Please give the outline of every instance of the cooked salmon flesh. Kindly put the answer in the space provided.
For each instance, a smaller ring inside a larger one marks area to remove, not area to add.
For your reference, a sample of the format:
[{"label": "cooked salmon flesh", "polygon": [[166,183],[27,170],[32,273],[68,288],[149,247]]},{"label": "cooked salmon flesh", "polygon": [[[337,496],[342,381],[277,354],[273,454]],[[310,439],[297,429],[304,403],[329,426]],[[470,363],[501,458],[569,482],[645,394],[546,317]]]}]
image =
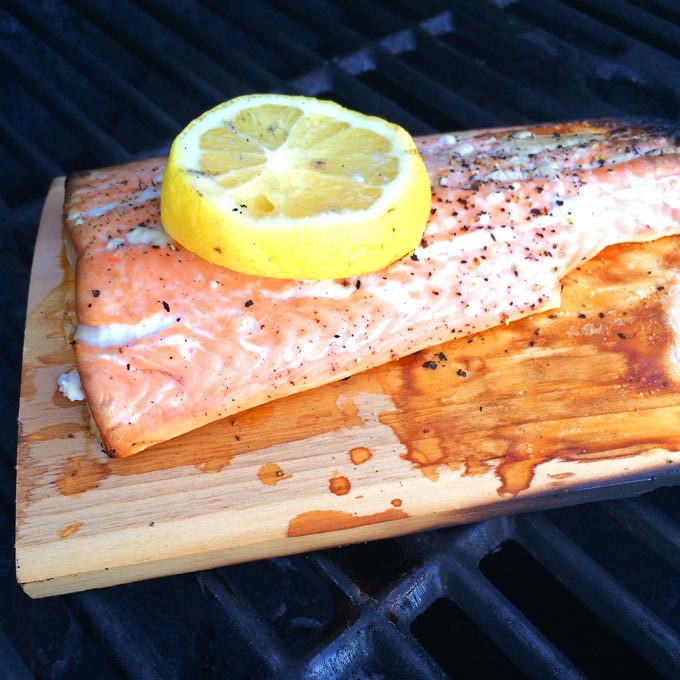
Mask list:
[{"label": "cooked salmon flesh", "polygon": [[680,124],[595,121],[435,135],[416,139],[429,173],[432,189],[431,215],[420,246],[385,269],[346,280],[278,280],[240,274],[208,263],[171,241],[160,224],[159,197],[165,159],[159,158],[74,175],[68,179],[64,212],[65,235],[76,278],[77,331],[74,344],[77,372],[106,452],[125,457],[210,422],[270,400],[325,384],[448,340],[487,329],[560,304],[560,281],[568,272],[613,243],[652,240],[680,232]]}]

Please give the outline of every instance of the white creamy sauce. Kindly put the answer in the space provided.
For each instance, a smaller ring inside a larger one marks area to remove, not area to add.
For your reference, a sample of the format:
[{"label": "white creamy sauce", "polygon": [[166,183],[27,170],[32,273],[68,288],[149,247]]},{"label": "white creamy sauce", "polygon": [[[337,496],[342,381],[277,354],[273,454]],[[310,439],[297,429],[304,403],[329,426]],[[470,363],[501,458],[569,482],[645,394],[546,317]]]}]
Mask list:
[{"label": "white creamy sauce", "polygon": [[463,143],[455,145],[451,148],[451,152],[452,152],[460,156],[466,156],[472,153],[476,149],[473,145],[469,143]]},{"label": "white creamy sauce", "polygon": [[159,312],[134,324],[114,323],[99,326],[79,325],[75,336],[76,340],[84,342],[102,348],[114,345],[124,345],[156,334],[175,325],[177,321],[174,317],[166,313]]},{"label": "white creamy sauce", "polygon": [[520,130],[511,134],[510,137],[516,139],[523,139],[530,138],[534,136],[532,132],[529,130]]},{"label": "white creamy sauce", "polygon": [[120,205],[119,201],[115,201],[81,212],[73,212],[71,217],[75,219],[76,224],[83,224],[83,218],[92,217],[100,217]]},{"label": "white creamy sauce", "polygon": [[72,370],[59,376],[57,383],[59,390],[66,398],[72,401],[81,401],[85,399],[85,395],[81,383],[79,375],[76,369]]},{"label": "white creamy sauce", "polygon": [[[85,211],[72,213],[71,216],[76,222],[76,224],[82,224],[83,218],[100,217],[116,208],[120,208],[121,204],[119,200],[116,200]],[[160,197],[160,183],[156,186],[152,186],[137,192],[128,200],[126,200],[126,205],[135,205],[144,203],[149,200]]]},{"label": "white creamy sauce", "polygon": [[125,245],[125,240],[121,238],[116,238],[110,240],[107,245],[107,250],[115,250],[120,248]]},{"label": "white creamy sauce", "polygon": [[[114,238],[110,239],[106,246],[107,250],[116,250],[122,248],[127,244],[134,245],[139,244],[159,247],[172,244],[173,240],[160,224],[151,224],[149,225],[139,225],[130,230],[124,237]],[[123,227],[118,229],[122,231]]]},{"label": "white creamy sauce", "polygon": [[126,240],[131,244],[141,244],[155,246],[163,246],[171,244],[173,241],[161,225],[150,225],[146,226],[138,226],[131,230],[126,236]]}]

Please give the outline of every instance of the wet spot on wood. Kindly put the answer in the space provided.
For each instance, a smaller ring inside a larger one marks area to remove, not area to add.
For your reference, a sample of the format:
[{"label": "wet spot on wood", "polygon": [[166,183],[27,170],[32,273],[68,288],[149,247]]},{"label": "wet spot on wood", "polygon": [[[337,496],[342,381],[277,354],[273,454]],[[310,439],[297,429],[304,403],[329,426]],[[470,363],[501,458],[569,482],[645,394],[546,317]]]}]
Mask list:
[{"label": "wet spot on wood", "polygon": [[291,478],[292,474],[284,472],[282,468],[278,464],[271,462],[267,462],[261,466],[258,472],[258,478],[263,484],[272,486],[285,479]]},{"label": "wet spot on wood", "polygon": [[[587,269],[573,271],[564,281],[561,310],[541,313],[476,335],[451,341],[442,347],[451,366],[465,366],[466,380],[452,382],[449,371],[422,371],[423,355],[414,355],[400,360],[400,371],[391,371],[389,393],[393,396],[394,409],[379,414],[379,421],[392,429],[406,450],[399,455],[427,478],[436,482],[446,468],[467,476],[496,475],[498,495],[515,496],[531,486],[537,466],[556,460],[579,462],[615,460],[660,449],[680,450],[680,425],[676,416],[680,395],[680,371],[675,360],[680,343],[673,326],[672,307],[680,295],[680,284],[676,273],[680,267],[680,253],[673,238],[643,245],[623,245],[610,248],[590,262]],[[529,345],[539,335],[541,351]],[[597,329],[587,325],[596,319]]]},{"label": "wet spot on wood", "polygon": [[82,526],[85,522],[79,521],[70,524],[60,531],[59,534],[60,538],[65,538],[72,535],[78,531]]},{"label": "wet spot on wood", "polygon": [[349,455],[351,460],[354,465],[360,465],[366,462],[371,458],[373,454],[368,448],[363,446],[358,446],[360,447],[355,447],[350,450]]},{"label": "wet spot on wood", "polygon": [[101,481],[109,475],[107,462],[99,461],[88,455],[70,456],[61,471],[61,475],[56,481],[57,487],[62,495],[76,497],[90,490],[98,487]]},{"label": "wet spot on wood", "polygon": [[73,438],[75,432],[80,432],[83,428],[83,423],[72,422],[61,423],[43,427],[33,432],[24,435],[23,440],[27,442],[38,442],[55,440]]},{"label": "wet spot on wood", "polygon": [[232,456],[228,454],[222,454],[218,453],[215,455],[205,457],[205,458],[194,463],[196,468],[205,474],[218,473],[231,464]]},{"label": "wet spot on wood", "polygon": [[331,492],[338,496],[346,495],[351,490],[351,485],[347,477],[343,476],[336,476],[329,479],[329,487]]},{"label": "wet spot on wood", "polygon": [[346,512],[331,510],[316,510],[303,513],[295,517],[289,522],[287,534],[290,537],[310,535],[355,528],[363,526],[407,518],[408,514],[401,509],[391,508],[384,511],[368,515],[355,515]]},{"label": "wet spot on wood", "polygon": [[489,472],[491,468],[487,461],[481,460],[474,456],[467,456],[464,462],[465,470],[463,474],[466,476],[478,476],[483,475]]}]

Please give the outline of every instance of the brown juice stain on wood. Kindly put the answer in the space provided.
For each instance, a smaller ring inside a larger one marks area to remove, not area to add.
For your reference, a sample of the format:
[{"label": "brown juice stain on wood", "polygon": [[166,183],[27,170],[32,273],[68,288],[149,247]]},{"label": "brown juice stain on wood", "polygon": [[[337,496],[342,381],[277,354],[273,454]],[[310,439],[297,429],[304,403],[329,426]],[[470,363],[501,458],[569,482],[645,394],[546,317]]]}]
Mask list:
[{"label": "brown juice stain on wood", "polygon": [[64,396],[55,384],[55,389],[51,400],[53,405],[59,408],[72,408],[74,403],[70,400]]},{"label": "brown juice stain on wood", "polygon": [[275,485],[282,480],[291,478],[292,474],[288,473],[284,473],[283,469],[277,464],[269,461],[261,466],[258,472],[258,477],[261,482],[266,485]]},{"label": "brown juice stain on wood", "polygon": [[[130,476],[185,466],[192,466],[204,473],[216,473],[228,467],[235,456],[276,444],[282,444],[313,436],[346,426],[351,426],[361,421],[353,403],[343,403],[340,410],[336,404],[339,392],[336,386],[328,386],[321,395],[302,395],[304,404],[289,398],[263,405],[207,425],[199,429],[148,449],[130,457],[109,459],[101,452],[101,462],[94,456],[102,475]],[[74,477],[84,473],[67,463],[57,484],[58,488],[74,488]],[[314,416],[305,418],[305,430],[290,425],[297,420],[300,409]],[[52,435],[67,436],[68,426],[56,427]],[[81,485],[92,489],[90,477],[86,475]],[[42,440],[51,433],[44,431],[33,436]],[[94,436],[87,435],[92,442],[96,442]]]},{"label": "brown juice stain on wood", "polygon": [[[346,427],[352,427],[363,423],[351,397],[354,391],[346,388],[346,383],[334,383],[318,390],[278,400],[220,420],[129,457],[108,459],[102,452],[100,461],[96,453],[93,460],[100,465],[101,475],[130,476],[185,466],[192,466],[204,473],[216,473],[228,467],[235,456],[273,445],[279,445]],[[80,472],[67,462],[57,483],[58,488],[75,488],[74,476],[86,474],[82,484],[85,490],[92,488],[90,475]],[[304,429],[296,424],[300,413],[306,413]],[[56,428],[55,433],[63,435],[67,431]],[[91,435],[86,435],[94,445],[97,440]],[[340,394],[350,395],[339,401]]]},{"label": "brown juice stain on wood", "polygon": [[[175,444],[162,450],[149,450],[128,458],[118,459],[110,459],[102,452],[69,457],[62,469],[61,475],[55,482],[61,494],[78,496],[86,491],[97,488],[102,480],[110,476],[127,477],[191,464],[204,473],[218,472],[230,464],[232,455],[216,448],[199,454],[190,448],[177,451]],[[96,441],[92,435],[87,435],[91,442]]]},{"label": "brown juice stain on wood", "polygon": [[351,460],[354,465],[360,465],[366,462],[371,458],[373,454],[367,447],[363,446],[353,447],[349,452],[349,455]]},{"label": "brown juice stain on wood", "polygon": [[81,455],[77,456],[72,456],[68,458],[62,470],[62,474],[56,483],[61,495],[78,497],[87,491],[98,487],[101,481],[107,477],[109,473],[107,462],[99,461],[88,455]]},{"label": "brown juice stain on wood", "polygon": [[59,538],[65,538],[72,535],[78,531],[82,526],[85,522],[79,521],[68,525],[64,529],[59,532]]},{"label": "brown juice stain on wood", "polygon": [[202,461],[194,466],[203,473],[208,474],[220,472],[231,463],[231,458],[229,457],[219,459],[215,459],[211,461]]},{"label": "brown juice stain on wood", "polygon": [[[565,280],[562,308],[404,358],[398,364],[377,369],[232,416],[125,459],[102,460],[107,474],[126,476],[190,465],[204,472],[216,472],[229,466],[233,457],[257,449],[364,424],[351,397],[359,392],[371,391],[390,394],[397,409],[380,415],[380,420],[392,428],[408,451],[403,456],[434,482],[445,466],[472,476],[494,472],[500,480],[499,493],[517,494],[530,485],[536,465],[556,457],[582,461],[636,455],[654,446],[680,450],[679,420],[669,415],[678,402],[678,369],[673,376],[663,357],[674,340],[664,312],[664,297],[675,281],[673,272],[680,269],[680,239],[674,238],[638,246],[615,246]],[[26,341],[36,357],[40,348],[43,361],[58,361],[73,355],[63,336],[64,296],[72,296],[72,280],[65,291],[63,283],[52,290],[37,308]],[[62,476],[71,478],[65,488],[75,488],[73,477],[82,474],[66,465]],[[30,369],[23,390],[24,396],[33,392]],[[52,319],[51,330],[45,338],[41,322]],[[424,361],[435,361],[438,369],[423,368]],[[87,472],[82,487],[92,483]],[[623,412],[631,417],[626,422],[619,417]]]},{"label": "brown juice stain on wood", "polygon": [[289,522],[287,536],[292,537],[309,535],[354,528],[367,525],[407,518],[408,514],[401,509],[391,508],[384,511],[368,515],[353,515],[347,512],[331,510],[316,510],[305,512],[295,517]]},{"label": "brown juice stain on wood", "polygon": [[68,422],[55,424],[43,427],[33,432],[24,434],[23,441],[28,442],[38,442],[54,440],[69,439],[74,438],[76,433],[81,432],[84,426],[82,422]]},{"label": "brown juice stain on wood", "polygon": [[[342,401],[340,409],[337,404],[339,393],[336,384],[320,390],[324,394],[301,394],[302,400],[287,398],[260,406],[215,422],[164,443],[157,445],[130,457],[108,459],[102,452],[101,460],[107,475],[129,476],[185,466],[192,466],[205,473],[216,473],[228,467],[235,456],[276,444],[282,444],[328,432],[345,426],[349,427],[362,422],[351,400]],[[307,414],[304,429],[294,426],[301,410]],[[61,475],[71,478],[75,472],[67,465]],[[88,435],[92,443],[97,442],[93,436]],[[61,435],[63,431],[57,428],[56,433]]]},{"label": "brown juice stain on wood", "polygon": [[335,476],[329,479],[329,488],[332,493],[338,496],[347,495],[351,489],[351,485],[347,477],[343,476]]},{"label": "brown juice stain on wood", "polygon": [[67,277],[62,282],[50,290],[46,295],[27,316],[24,340],[24,362],[22,366],[22,374],[21,395],[23,399],[31,401],[36,397],[36,388],[34,382],[34,375],[36,370],[46,366],[74,365],[74,354],[64,337],[65,298],[69,295],[68,289],[73,284]]},{"label": "brown juice stain on wood", "polygon": [[[637,456],[657,447],[680,451],[680,372],[667,361],[676,338],[668,321],[669,291],[677,284],[675,272],[680,268],[680,240],[676,237],[642,245],[625,245],[610,248],[566,279],[559,308],[404,358],[398,384],[390,390],[397,409],[380,414],[380,421],[392,428],[408,452],[402,455],[434,482],[444,466],[467,475],[496,474],[499,495],[515,495],[530,487],[537,465],[556,458],[581,462]],[[422,367],[425,362],[436,362],[437,368]]]},{"label": "brown juice stain on wood", "polygon": [[469,476],[479,476],[488,473],[490,469],[488,462],[480,459],[472,455],[469,455],[464,460],[464,475]]}]

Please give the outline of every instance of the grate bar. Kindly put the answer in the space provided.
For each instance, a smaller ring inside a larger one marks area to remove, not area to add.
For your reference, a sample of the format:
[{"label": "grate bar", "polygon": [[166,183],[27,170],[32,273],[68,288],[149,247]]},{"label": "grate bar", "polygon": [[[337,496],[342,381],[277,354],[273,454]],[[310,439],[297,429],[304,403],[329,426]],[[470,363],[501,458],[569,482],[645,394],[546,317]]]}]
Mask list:
[{"label": "grate bar", "polygon": [[90,22],[108,35],[136,57],[152,67],[165,78],[196,98],[204,106],[211,106],[223,100],[225,93],[242,91],[244,87],[240,81],[227,73],[220,73],[220,88],[216,87],[197,75],[194,71],[172,58],[159,44],[156,37],[163,32],[162,26],[154,27],[153,36],[151,40],[143,33],[137,30],[134,22],[111,20],[109,12],[109,3],[104,0],[65,0]]},{"label": "grate bar", "polygon": [[[209,17],[203,9],[189,13],[182,13],[179,3],[168,3],[163,0],[136,0],[137,4],[162,24],[168,27],[176,35],[181,36],[196,48],[211,58],[221,69],[238,73],[247,82],[256,84],[257,88],[264,91],[280,91],[286,88],[284,84],[266,70],[258,65],[231,44],[235,37],[233,27],[229,42],[225,42],[223,33],[215,21],[217,17],[211,11]],[[251,50],[257,49],[255,43],[248,39],[252,46]]]},{"label": "grate bar", "polygon": [[[675,45],[676,54],[665,55],[659,51],[664,42],[664,23],[658,20],[648,35],[637,35],[639,27],[649,23],[651,15],[638,17],[629,21],[627,31],[621,15],[612,9],[612,15],[616,17],[616,21],[607,21],[608,11],[603,10],[596,12],[584,2],[573,1],[544,0],[540,3],[531,3],[527,15],[536,17],[543,26],[554,25],[557,16],[561,25],[570,30],[577,27],[582,39],[578,45],[564,42],[565,49],[572,60],[580,60],[584,51],[594,50],[588,55],[593,63],[590,72],[609,78],[613,75],[650,81],[657,80],[661,68],[665,75],[656,83],[658,87],[680,77],[680,66],[677,59],[677,45]],[[623,16],[630,14],[631,7],[620,5]],[[615,3],[607,3],[607,8],[612,7]],[[680,29],[674,29],[674,35]],[[657,31],[661,34],[657,40]]]},{"label": "grate bar", "polygon": [[421,614],[436,600],[446,594],[446,579],[438,562],[434,560],[426,562],[417,569],[410,573],[408,578],[404,579],[396,585],[382,601],[381,606],[384,616],[394,621],[396,625],[404,635],[410,634],[410,627],[414,619]]},{"label": "grate bar", "polygon": [[399,668],[400,676],[413,680],[443,680],[447,677],[429,656],[424,656],[419,646],[410,638],[405,638],[390,624],[368,609],[364,614],[339,634],[335,639],[321,647],[317,654],[312,656],[300,671],[298,677],[308,680],[348,680],[360,677],[371,677],[369,673],[363,674],[362,669],[382,660],[387,662],[388,667]]},{"label": "grate bar", "polygon": [[171,136],[177,133],[179,123],[110,68],[106,63],[62,36],[35,6],[15,0],[7,0],[13,12],[30,28],[55,50],[66,58],[77,70],[85,75],[100,88],[112,96],[125,101],[138,116],[140,121],[154,126],[165,135]]},{"label": "grate bar", "polygon": [[470,564],[466,559],[459,559],[455,545],[447,557],[446,574],[448,596],[461,607],[488,637],[496,642],[498,646],[515,665],[531,677],[543,680],[550,678],[585,680],[585,676],[508,600],[478,571],[477,564]]},{"label": "grate bar", "polygon": [[317,552],[306,555],[316,569],[333,583],[353,604],[357,605],[365,600],[365,596],[359,587],[354,583],[337,563],[320,552]]},{"label": "grate bar", "polygon": [[280,0],[272,0],[285,13],[292,14],[312,32],[318,36],[323,36],[323,40],[327,41],[328,45],[320,45],[319,49],[328,50],[335,54],[343,54],[356,48],[365,42],[357,32],[347,26],[343,14],[343,10],[335,5],[317,0],[298,0],[298,2],[292,3]]},{"label": "grate bar", "polygon": [[284,680],[290,676],[291,670],[291,664],[281,645],[268,626],[253,608],[245,597],[241,596],[233,586],[225,581],[225,571],[221,569],[219,578],[214,572],[202,572],[197,575],[197,579],[202,587],[213,595],[222,608],[232,630],[239,636],[243,645],[262,661],[270,669],[272,676]]},{"label": "grate bar", "polygon": [[126,625],[102,595],[96,591],[86,591],[69,597],[72,608],[83,613],[91,626],[95,628],[115,664],[124,670],[130,680],[164,680],[172,676],[161,660],[155,657],[152,650],[148,644],[143,646],[144,636],[136,635],[130,625]]},{"label": "grate bar", "polygon": [[583,550],[543,516],[533,514],[517,517],[517,526],[527,549],[588,607],[595,612],[616,631],[653,666],[666,675],[677,677],[680,672],[680,640],[674,631],[601,567]]},{"label": "grate bar", "polygon": [[387,9],[378,5],[372,0],[343,0],[343,6],[351,11],[354,17],[361,16],[362,28],[366,29],[376,36],[393,33],[400,30],[406,26],[405,22]]},{"label": "grate bar", "polygon": [[248,35],[256,36],[259,41],[271,48],[275,48],[277,52],[296,63],[287,67],[290,71],[296,66],[309,69],[320,62],[320,57],[307,46],[314,46],[318,39],[318,34],[308,30],[302,25],[270,5],[259,0],[252,0],[245,4],[239,0],[205,0],[205,5],[227,22],[234,22],[244,27]]},{"label": "grate bar", "polygon": [[603,502],[599,505],[637,539],[641,541],[655,552],[677,570],[680,571],[680,526],[673,520],[647,500],[643,498],[633,498],[612,502]]},{"label": "grate bar", "polygon": [[412,640],[412,637],[406,638],[388,623],[381,628],[380,645],[384,656],[390,655],[389,663],[398,666],[409,680],[439,680],[444,680],[448,677],[429,655],[424,653],[421,645]]},{"label": "grate bar", "polygon": [[47,184],[55,177],[63,175],[63,171],[49,156],[44,153],[31,141],[14,129],[7,121],[4,115],[0,114],[0,138],[4,145],[21,164],[35,176],[41,184]]},{"label": "grate bar", "polygon": [[18,59],[6,45],[0,42],[0,62],[4,69],[12,72],[36,101],[41,102],[78,137],[84,138],[86,142],[98,156],[98,160],[103,163],[115,163],[129,158],[129,154],[119,143],[91,121],[85,114],[68,99],[45,83],[41,74],[32,66]]},{"label": "grate bar", "polygon": [[[481,82],[484,93],[492,93],[494,100],[493,109],[507,108],[518,112],[532,120],[563,119],[570,117],[570,104],[575,98],[581,108],[587,95],[579,86],[576,97],[571,94],[575,84],[568,82],[569,65],[560,57],[565,48],[553,44],[546,50],[545,39],[529,26],[518,23],[509,31],[507,25],[507,15],[498,15],[499,10],[477,3],[462,2],[456,9],[453,21],[454,30],[449,38],[445,35],[440,38],[440,45],[452,55],[449,59],[457,64],[461,63],[474,73],[473,81]],[[456,47],[450,45],[454,38],[461,45]],[[444,56],[440,55],[437,61],[442,61]],[[509,122],[506,114],[504,122]]]},{"label": "grate bar", "polygon": [[631,0],[632,5],[640,6],[653,13],[663,19],[670,22],[680,22],[680,5],[679,7],[676,0]]},{"label": "grate bar", "polygon": [[[526,73],[532,76],[527,85],[542,81],[539,69],[546,62],[550,72],[558,71],[558,76],[542,87],[547,101],[556,100],[571,111],[570,117],[618,115],[664,117],[676,117],[680,108],[676,84],[680,82],[680,63],[658,49],[557,0],[545,0],[540,3],[519,2],[511,4],[506,10],[461,0],[466,15],[481,16],[489,29],[503,35],[511,25],[510,37],[521,37],[524,44],[518,53],[526,57],[518,60],[520,83]],[[539,115],[550,115],[539,98],[533,105]],[[526,59],[527,46],[536,51],[538,58]]]},{"label": "grate bar", "polygon": [[363,619],[352,624],[339,633],[333,640],[329,642],[315,655],[307,662],[305,670],[299,675],[303,678],[318,680],[339,680],[346,677],[348,671],[359,666],[362,659],[368,655],[368,636],[366,628],[367,622]]},{"label": "grate bar", "polygon": [[467,127],[492,127],[501,123],[501,119],[474,103],[470,99],[457,94],[444,87],[425,73],[384,52],[378,52],[377,57],[377,71],[396,84],[409,83],[409,95],[418,100],[413,102],[415,108],[426,106],[434,108],[450,120],[449,129],[452,123]]},{"label": "grate bar", "polygon": [[412,134],[425,134],[434,132],[433,127],[424,120],[410,113],[402,106],[396,103],[389,97],[382,94],[376,89],[362,83],[360,79],[354,77],[340,65],[332,67],[332,77],[333,91],[341,98],[345,99],[351,107],[360,109],[398,123]]},{"label": "grate bar", "polygon": [[668,21],[651,13],[649,7],[636,7],[634,3],[624,0],[568,0],[567,4],[584,13],[605,25],[620,30],[635,39],[648,43],[652,43],[655,48],[660,48],[675,57],[680,57],[680,27],[674,25]]}]

